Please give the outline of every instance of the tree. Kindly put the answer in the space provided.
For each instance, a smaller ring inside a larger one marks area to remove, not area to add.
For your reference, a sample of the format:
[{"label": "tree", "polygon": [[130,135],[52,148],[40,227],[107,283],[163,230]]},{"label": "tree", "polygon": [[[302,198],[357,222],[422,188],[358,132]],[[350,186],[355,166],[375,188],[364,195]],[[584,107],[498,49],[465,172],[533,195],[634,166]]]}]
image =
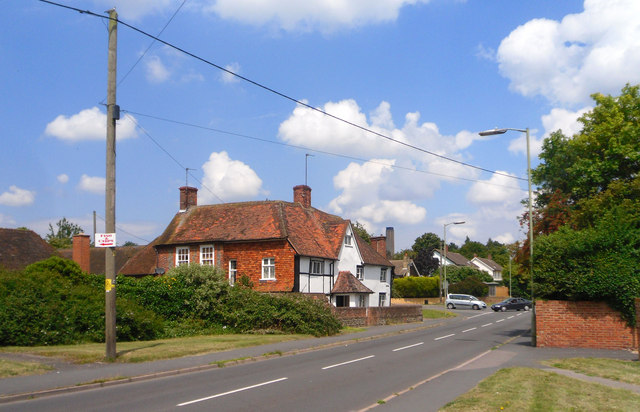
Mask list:
[{"label": "tree", "polygon": [[138,246],[137,243],[136,243],[132,241],[128,241],[124,243],[123,246]]},{"label": "tree", "polygon": [[423,249],[442,249],[442,241],[436,234],[429,232],[430,233],[425,233],[419,237],[415,239],[415,241],[412,247],[414,252],[419,253]]},{"label": "tree", "polygon": [[488,257],[487,251],[487,247],[481,243],[476,241],[471,241],[468,236],[467,236],[463,245],[459,249],[458,253],[462,254],[464,256],[469,259],[472,259],[476,255],[480,257]]},{"label": "tree", "polygon": [[427,249],[420,249],[415,259],[414,258],[414,262],[421,276],[431,276],[434,272],[438,270],[439,266],[439,259],[434,257],[434,250],[431,248]]},{"label": "tree", "polygon": [[373,235],[368,233],[364,225],[357,221],[356,222],[352,224],[352,228],[355,233],[362,239],[366,242],[370,244],[371,242],[371,238]]},{"label": "tree", "polygon": [[63,249],[72,247],[73,236],[75,235],[84,233],[84,230],[80,226],[69,221],[68,222],[65,216],[56,223],[57,231],[54,231],[53,225],[49,224],[49,232],[45,239],[49,244],[57,249]]}]

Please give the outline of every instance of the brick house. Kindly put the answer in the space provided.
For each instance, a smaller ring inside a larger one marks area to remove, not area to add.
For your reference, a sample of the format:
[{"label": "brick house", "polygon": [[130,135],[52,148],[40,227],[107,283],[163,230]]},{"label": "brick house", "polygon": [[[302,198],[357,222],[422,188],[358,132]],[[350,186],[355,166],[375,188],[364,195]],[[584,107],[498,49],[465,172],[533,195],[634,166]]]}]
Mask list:
[{"label": "brick house", "polygon": [[[354,233],[350,221],[321,211],[311,206],[311,188],[304,185],[294,187],[293,202],[279,201],[256,201],[197,206],[197,188],[180,187],[180,209],[162,234],[127,263],[118,273],[135,276],[161,274],[178,265],[194,263],[216,265],[225,270],[232,284],[241,276],[247,276],[259,292],[295,292],[324,295],[335,305],[358,306],[389,306],[390,302],[392,264]],[[334,291],[340,272],[351,272],[356,282],[340,283],[341,287]],[[351,299],[344,296],[358,296]]]}]

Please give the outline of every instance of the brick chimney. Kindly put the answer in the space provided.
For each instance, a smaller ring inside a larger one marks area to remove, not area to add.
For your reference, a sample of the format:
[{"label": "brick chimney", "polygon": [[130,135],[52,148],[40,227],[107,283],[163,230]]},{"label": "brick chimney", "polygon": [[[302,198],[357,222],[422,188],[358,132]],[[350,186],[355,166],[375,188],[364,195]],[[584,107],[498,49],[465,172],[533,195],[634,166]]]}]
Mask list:
[{"label": "brick chimney", "polygon": [[90,236],[85,234],[79,234],[73,236],[72,256],[72,260],[77,263],[84,272],[90,273]]},{"label": "brick chimney", "polygon": [[311,208],[311,188],[306,185],[298,185],[293,188],[294,193],[294,197],[293,199],[294,203],[299,203],[305,208]]},{"label": "brick chimney", "polygon": [[197,193],[198,189],[193,187],[185,186],[179,188],[180,192],[180,212],[186,211],[189,207],[193,206],[197,206]]},{"label": "brick chimney", "polygon": [[387,256],[386,249],[387,249],[386,244],[386,237],[384,236],[378,236],[376,237],[372,237],[370,238],[371,244],[375,251],[382,256],[386,257]]}]

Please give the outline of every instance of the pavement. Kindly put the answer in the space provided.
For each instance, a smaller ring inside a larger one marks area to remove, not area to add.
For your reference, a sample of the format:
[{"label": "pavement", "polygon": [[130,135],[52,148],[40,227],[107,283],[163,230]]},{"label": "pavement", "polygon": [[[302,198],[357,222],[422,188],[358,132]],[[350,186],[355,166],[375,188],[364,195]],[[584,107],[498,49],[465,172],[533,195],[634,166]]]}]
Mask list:
[{"label": "pavement", "polygon": [[[276,343],[194,356],[140,363],[106,363],[74,364],[51,358],[0,352],[0,358],[33,361],[48,364],[55,369],[45,374],[14,377],[0,379],[0,404],[20,400],[125,383],[219,367],[218,362],[226,361],[226,366],[278,356],[284,356],[397,334],[408,333],[421,329],[437,327],[447,323],[459,321],[459,318],[427,319],[420,323],[401,324],[369,327],[364,331],[342,335]],[[430,401],[430,405],[443,405],[473,387],[481,380],[502,367],[519,366],[543,368],[539,361],[545,359],[567,357],[605,357],[619,359],[638,360],[638,354],[626,351],[613,351],[585,349],[533,348],[530,344],[530,337],[520,336],[484,356],[453,369],[427,381],[432,384],[445,382],[462,368],[473,368],[481,373],[469,374],[474,377],[465,384],[456,384],[458,390],[450,393],[440,392],[448,399],[441,403]],[[640,393],[640,387],[613,381],[604,380],[602,383],[617,387],[625,387]],[[400,402],[395,400],[382,407],[402,410],[402,406],[396,409]],[[420,391],[412,391],[411,396],[415,396]],[[572,373],[559,370],[553,370],[559,373]],[[410,401],[409,397],[403,397],[403,401]],[[591,377],[579,376],[586,379]]]}]

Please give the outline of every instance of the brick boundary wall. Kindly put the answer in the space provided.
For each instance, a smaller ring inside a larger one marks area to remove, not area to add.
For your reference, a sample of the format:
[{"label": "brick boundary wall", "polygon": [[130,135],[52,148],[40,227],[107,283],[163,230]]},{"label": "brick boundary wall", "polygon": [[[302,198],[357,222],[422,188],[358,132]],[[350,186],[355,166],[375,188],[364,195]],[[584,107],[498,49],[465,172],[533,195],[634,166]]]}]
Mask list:
[{"label": "brick boundary wall", "polygon": [[387,307],[336,307],[332,308],[333,313],[345,326],[358,327],[384,325],[402,323],[421,322],[423,321],[421,305],[395,305]]},{"label": "brick boundary wall", "polygon": [[[637,327],[630,327],[620,314],[604,302],[536,300],[536,341],[538,347],[589,348],[625,350],[638,350],[639,346],[640,332]],[[640,299],[635,299],[636,314],[640,313]]]}]

